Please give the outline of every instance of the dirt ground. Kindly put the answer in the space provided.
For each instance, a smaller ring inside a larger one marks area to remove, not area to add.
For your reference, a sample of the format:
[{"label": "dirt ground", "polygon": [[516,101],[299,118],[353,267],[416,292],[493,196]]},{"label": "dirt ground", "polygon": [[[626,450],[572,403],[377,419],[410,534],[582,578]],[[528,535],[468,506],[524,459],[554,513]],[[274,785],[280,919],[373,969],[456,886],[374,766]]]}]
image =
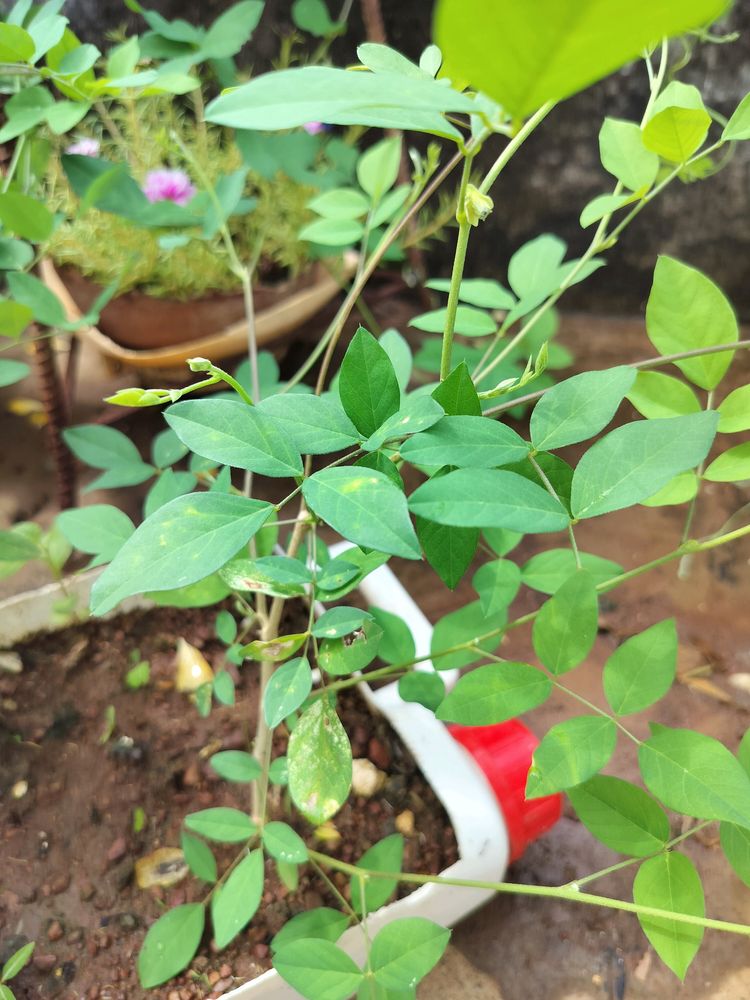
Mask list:
[{"label": "dirt ground", "polygon": [[[750,1000],[750,942],[745,938],[709,932],[683,986],[662,967],[631,916],[595,908],[505,896],[496,899],[454,930],[455,953],[440,980],[431,979],[421,992],[426,999],[503,996],[504,1000],[635,1000],[639,998],[676,997],[682,1000]],[[695,558],[686,577],[679,580],[674,562],[609,594],[602,602],[599,638],[587,664],[567,676],[571,686],[597,704],[603,704],[600,674],[604,662],[620,640],[668,616],[675,615],[680,639],[679,678],[669,695],[652,712],[652,718],[670,726],[691,726],[723,740],[733,749],[750,723],[750,690],[731,683],[733,676],[750,673],[750,538]],[[4,452],[0,458],[0,519],[13,520],[20,514],[48,519],[54,510],[50,469],[42,464],[42,434],[24,418],[3,413]],[[683,510],[638,508],[582,524],[577,532],[580,548],[617,561],[628,569],[674,548],[681,537]],[[562,884],[614,863],[619,857],[593,840],[568,811],[562,820],[509,871],[509,879],[540,884]],[[576,368],[600,367],[653,355],[640,321],[567,316],[560,337],[576,356]],[[730,871],[720,851],[714,827],[687,845],[703,877],[709,916],[750,923],[750,893]],[[397,563],[402,578],[431,620],[475,595],[466,581],[453,596],[440,587],[428,567],[413,563]],[[698,537],[720,530],[731,514],[750,500],[748,486],[705,484],[693,531]],[[527,721],[540,734],[569,713],[571,704],[554,696]],[[631,898],[633,869],[626,869],[590,887],[601,894]],[[90,419],[103,387],[84,379],[77,420]],[[502,650],[516,660],[531,655],[530,634],[517,629]],[[626,778],[636,776],[635,755],[622,743],[610,770]],[[35,572],[0,582],[0,597],[41,581]],[[750,379],[749,361],[739,357],[725,391]],[[400,319],[398,303],[383,300],[378,315],[384,326]],[[514,554],[524,561],[543,546],[544,539],[528,538]],[[519,615],[538,606],[540,596],[525,592],[513,607]],[[468,986],[467,961],[476,973],[476,991]],[[638,735],[646,733],[646,720],[636,717],[633,727]],[[136,436],[149,439],[139,424]],[[90,503],[104,499],[91,493]]]}]

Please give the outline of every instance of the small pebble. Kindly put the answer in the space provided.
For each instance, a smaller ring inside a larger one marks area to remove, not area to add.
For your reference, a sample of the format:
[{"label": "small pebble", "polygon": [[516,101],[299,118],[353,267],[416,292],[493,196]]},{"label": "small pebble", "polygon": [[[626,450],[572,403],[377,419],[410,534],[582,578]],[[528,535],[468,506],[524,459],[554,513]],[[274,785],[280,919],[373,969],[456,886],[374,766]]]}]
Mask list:
[{"label": "small pebble", "polygon": [[53,895],[57,895],[67,890],[70,884],[70,873],[62,873],[54,878],[50,884],[50,893]]},{"label": "small pebble", "polygon": [[366,758],[356,759],[352,760],[352,792],[356,795],[366,798],[370,798],[378,792],[385,784],[387,775],[382,771],[370,760]]},{"label": "small pebble", "polygon": [[90,901],[96,893],[96,886],[90,881],[86,879],[80,883],[79,890],[79,896],[82,901]]},{"label": "small pebble", "polygon": [[395,827],[398,832],[406,836],[411,836],[415,830],[415,817],[412,811],[407,809],[395,817]]},{"label": "small pebble", "polygon": [[228,978],[232,976],[232,967],[225,962],[220,968],[219,972],[222,979]]},{"label": "small pebble", "polygon": [[23,669],[23,664],[19,654],[12,651],[4,651],[0,653],[0,670],[12,674],[16,675],[21,673]]},{"label": "small pebble", "polygon": [[87,1000],[98,1000],[100,993],[98,985],[92,985],[88,990],[86,994]]},{"label": "small pebble", "polygon": [[32,962],[34,967],[41,972],[49,972],[54,968],[57,963],[57,958],[53,953],[44,954],[38,953],[33,955]]},{"label": "small pebble", "polygon": [[124,837],[120,836],[113,842],[108,851],[106,857],[108,862],[112,863],[120,860],[126,854],[127,848],[127,844]]},{"label": "small pebble", "polygon": [[262,942],[258,942],[253,948],[253,953],[255,957],[261,960],[267,958],[269,951],[269,946]]},{"label": "small pebble", "polygon": [[213,970],[208,974],[208,979],[209,985],[214,986],[221,978],[220,972]]},{"label": "small pebble", "polygon": [[171,990],[168,995],[167,1000],[180,1000],[179,992],[176,990]]},{"label": "small pebble", "polygon": [[57,920],[53,920],[50,924],[47,930],[47,939],[51,942],[59,941],[64,935],[64,930],[62,924]]},{"label": "small pebble", "polygon": [[230,978],[225,979],[221,979],[215,984],[214,988],[214,992],[221,993],[232,987],[234,981]]},{"label": "small pebble", "polygon": [[27,780],[21,780],[14,784],[11,789],[11,795],[13,799],[20,800],[27,794],[29,787]]},{"label": "small pebble", "polygon": [[367,755],[371,762],[383,771],[387,771],[390,765],[390,754],[382,742],[374,736],[369,742]]}]

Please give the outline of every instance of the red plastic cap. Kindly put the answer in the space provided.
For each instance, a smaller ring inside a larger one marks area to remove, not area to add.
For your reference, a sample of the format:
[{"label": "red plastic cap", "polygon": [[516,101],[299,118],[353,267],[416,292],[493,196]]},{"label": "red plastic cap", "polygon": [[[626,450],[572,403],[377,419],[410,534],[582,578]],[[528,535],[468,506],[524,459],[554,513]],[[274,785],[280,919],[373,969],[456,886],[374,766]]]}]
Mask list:
[{"label": "red plastic cap", "polygon": [[562,796],[558,794],[531,800],[525,798],[525,787],[533,753],[539,742],[532,732],[519,721],[514,719],[500,724],[471,727],[452,725],[447,727],[452,736],[469,751],[487,778],[497,798],[505,819],[510,843],[510,861],[520,859],[528,845],[554,826],[561,814]]}]

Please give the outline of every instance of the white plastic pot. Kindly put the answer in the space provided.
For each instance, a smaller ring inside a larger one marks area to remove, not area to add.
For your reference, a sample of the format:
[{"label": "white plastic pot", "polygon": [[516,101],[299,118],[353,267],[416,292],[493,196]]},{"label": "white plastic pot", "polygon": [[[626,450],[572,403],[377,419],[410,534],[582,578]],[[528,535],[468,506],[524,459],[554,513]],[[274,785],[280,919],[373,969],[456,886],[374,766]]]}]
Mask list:
[{"label": "white plastic pot", "polygon": [[[505,873],[510,853],[508,830],[495,792],[474,758],[428,710],[417,704],[402,702],[395,682],[374,691],[364,682],[358,688],[375,710],[383,714],[411,753],[448,814],[456,836],[459,860],[441,873],[446,877],[479,881],[500,881]],[[418,915],[450,927],[492,897],[492,891],[431,883],[369,915],[367,922],[370,935],[394,919]],[[57,583],[0,602],[0,648],[7,648],[35,632],[48,628],[55,602],[74,592],[79,598],[82,609],[86,607],[90,589],[100,569],[67,580],[65,593]],[[372,572],[359,586],[368,604],[399,615],[406,623],[414,636],[417,656],[429,655],[432,626],[387,565]],[[299,995],[272,970],[224,995],[229,1000],[291,1000]],[[357,961],[364,959],[365,942],[361,927],[348,929],[338,943]],[[135,598],[122,603],[116,612],[146,605],[142,599]],[[457,671],[445,671],[440,674],[449,686],[456,681]],[[528,768],[528,752],[522,748],[522,752]],[[334,554],[347,546],[336,546]],[[432,669],[427,661],[422,669]]]}]

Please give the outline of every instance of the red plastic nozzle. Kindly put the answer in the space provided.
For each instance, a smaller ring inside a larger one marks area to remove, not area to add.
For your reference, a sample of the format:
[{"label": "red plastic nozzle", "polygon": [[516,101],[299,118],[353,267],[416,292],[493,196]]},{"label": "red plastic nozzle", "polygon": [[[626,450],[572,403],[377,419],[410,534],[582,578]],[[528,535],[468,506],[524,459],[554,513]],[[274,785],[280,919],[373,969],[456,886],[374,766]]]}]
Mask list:
[{"label": "red plastic nozzle", "polygon": [[532,732],[521,722],[514,719],[500,724],[470,727],[457,725],[447,726],[451,735],[468,750],[487,778],[497,798],[505,819],[509,837],[511,862],[520,858],[528,845],[552,827],[561,816],[562,796],[558,794],[531,800],[525,798],[525,787],[533,753],[539,742]]}]

